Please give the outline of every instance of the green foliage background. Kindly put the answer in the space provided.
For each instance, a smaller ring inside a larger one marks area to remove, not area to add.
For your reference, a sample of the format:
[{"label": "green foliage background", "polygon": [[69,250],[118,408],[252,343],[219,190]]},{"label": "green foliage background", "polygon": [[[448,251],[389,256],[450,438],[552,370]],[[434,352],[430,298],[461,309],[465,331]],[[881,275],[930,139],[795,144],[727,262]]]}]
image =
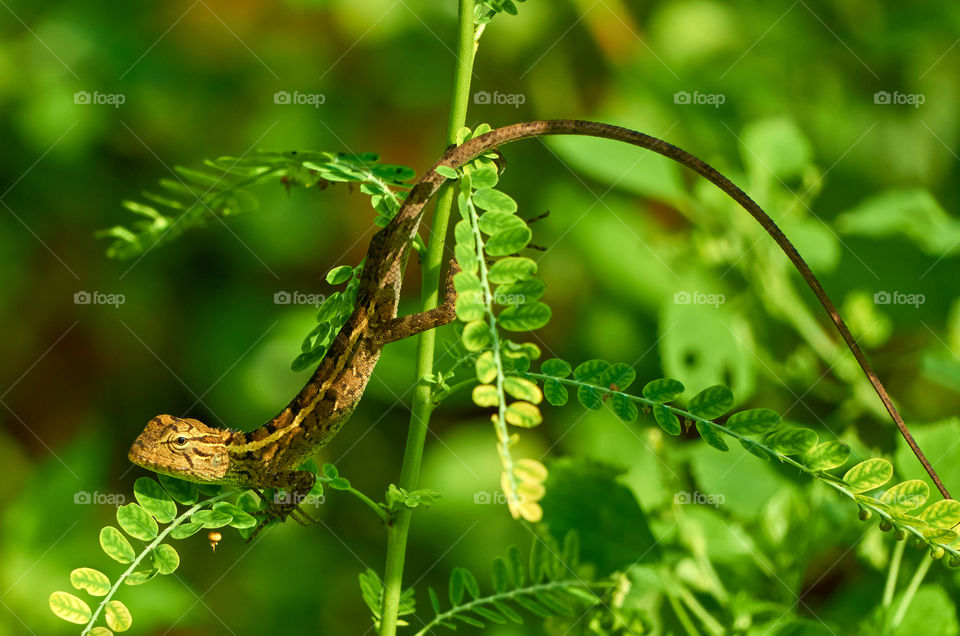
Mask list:
[{"label": "green foliage background", "polygon": [[[426,169],[442,151],[453,62],[455,3],[383,0],[116,4],[8,2],[0,12],[0,175],[1,316],[0,408],[0,634],[73,633],[47,611],[46,598],[80,559],[105,568],[92,539],[115,513],[111,505],[74,505],[78,491],[127,495],[140,472],[127,464],[126,447],[156,413],[190,414],[210,424],[250,429],[272,416],[306,379],[288,368],[313,320],[313,307],[274,304],[275,292],[330,293],[322,277],[331,267],[359,262],[373,227],[368,199],[345,188],[259,191],[261,212],[217,222],[135,262],[107,261],[93,231],[130,220],[118,203],[170,175],[168,167],[258,148],[378,152],[385,161]],[[836,299],[947,485],[960,490],[960,306],[957,301],[958,179],[960,8],[950,3],[569,0],[555,3],[529,1],[516,17],[495,21],[483,38],[473,90],[524,95],[523,105],[472,104],[467,125],[556,117],[602,119],[663,137],[715,164],[778,218]],[[634,364],[640,380],[675,375],[694,392],[720,381],[734,388],[738,408],[767,407],[852,445],[855,458],[882,455],[893,459],[901,479],[921,476],[850,359],[842,355],[812,299],[751,220],[703,183],[655,156],[597,141],[558,139],[509,147],[501,187],[519,202],[523,216],[552,215],[536,225],[535,242],[550,247],[539,264],[554,318],[538,335],[545,353],[576,361],[600,357]],[[695,439],[665,440],[648,419],[627,428],[610,413],[544,407],[546,424],[523,435],[523,456],[582,456],[621,468],[617,501],[632,493],[659,544],[651,555],[635,553],[647,534],[595,509],[581,510],[585,545],[604,571],[670,557],[679,577],[721,616],[807,617],[810,631],[860,624],[878,604],[892,541],[817,483],[734,450],[722,455]],[[318,527],[278,527],[251,547],[230,534],[212,555],[201,534],[181,548],[184,563],[175,575],[124,595],[140,633],[267,633],[280,622],[291,633],[354,633],[369,620],[355,581],[359,571],[381,568],[383,531],[356,500],[328,495]],[[463,397],[435,414],[421,483],[445,497],[415,517],[406,579],[442,588],[454,564],[481,571],[511,543],[527,546],[531,531],[510,519],[505,506],[475,504],[498,487],[499,465],[487,416]],[[367,493],[396,480],[407,421],[413,341],[389,346],[355,417],[322,456]],[[902,633],[958,634],[956,572],[935,566],[901,627]],[[324,93],[321,106],[274,104],[275,91]],[[74,104],[76,91],[122,93],[122,106]],[[125,295],[120,307],[74,304],[78,291]],[[924,295],[922,305],[876,305],[872,296],[882,291]],[[676,304],[675,293],[724,294],[721,306]],[[874,103],[877,91],[925,96],[921,106]],[[723,105],[677,104],[677,92],[724,95]],[[679,492],[723,497],[718,505],[673,505]],[[632,571],[637,604],[651,587],[642,566]],[[533,623],[488,634],[539,633]],[[904,583],[921,555],[907,552]],[[416,299],[417,275],[409,276],[406,300]],[[678,630],[667,616],[657,629]]]}]

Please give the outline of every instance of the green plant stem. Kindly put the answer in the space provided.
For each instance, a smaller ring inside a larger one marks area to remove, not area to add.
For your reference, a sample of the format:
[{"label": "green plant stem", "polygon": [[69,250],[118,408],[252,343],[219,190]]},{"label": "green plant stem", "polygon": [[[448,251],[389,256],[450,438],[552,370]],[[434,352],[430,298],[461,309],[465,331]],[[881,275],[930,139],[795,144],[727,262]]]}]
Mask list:
[{"label": "green plant stem", "polygon": [[[409,492],[417,488],[422,458],[430,416],[434,407],[431,400],[432,386],[424,380],[433,372],[436,332],[432,329],[419,335],[416,365],[416,388],[414,394],[408,434],[398,486]],[[447,130],[447,144],[456,143],[457,132],[465,125],[476,44],[474,29],[475,0],[459,0],[457,62],[452,103]],[[380,636],[395,636],[397,627],[405,554],[412,514],[411,509],[400,509],[388,531],[384,583],[383,606],[381,612]],[[437,306],[440,292],[440,274],[447,231],[455,190],[448,185],[440,193],[437,201],[425,258],[422,264],[422,310],[427,311]]]},{"label": "green plant stem", "polygon": [[897,611],[889,625],[889,633],[895,632],[903,620],[907,611],[915,596],[922,582],[930,568],[934,560],[927,555],[921,562],[906,589],[898,607]]},{"label": "green plant stem", "polygon": [[[434,618],[415,634],[415,636],[424,636],[433,628],[438,626],[459,614],[467,612],[475,608],[493,604],[500,601],[506,601],[522,596],[535,596],[539,593],[573,588],[580,589],[585,589],[601,587],[611,587],[610,583],[602,582],[587,584],[579,580],[566,580],[537,584],[526,587],[479,598],[452,608],[446,612],[437,614]],[[599,597],[596,602],[600,602]]]},{"label": "green plant stem", "polygon": [[349,487],[346,491],[351,493],[363,502],[375,512],[385,524],[389,524],[390,521],[390,517],[383,507],[375,502],[368,496],[352,487]]},{"label": "green plant stem", "polygon": [[151,553],[173,530],[199,510],[236,494],[237,490],[231,490],[198,503],[188,509],[181,515],[175,519],[155,537],[153,541],[145,547],[124,572],[118,578],[99,604],[83,630],[80,636],[85,636],[89,634],[103,609],[116,593],[120,586],[136,569],[145,557]]},{"label": "green plant stem", "polygon": [[688,614],[681,601],[676,589],[676,584],[671,573],[665,568],[661,568],[660,572],[664,585],[664,591],[667,599],[677,618],[688,636],[699,636],[699,632]]},{"label": "green plant stem", "polygon": [[904,552],[906,545],[906,541],[895,542],[893,548],[883,595],[882,603],[885,613],[889,612],[889,609],[892,604]]},{"label": "green plant stem", "polygon": [[715,431],[736,439],[742,443],[748,443],[753,449],[761,449],[770,457],[789,465],[819,480],[878,516],[932,547],[940,547],[949,555],[960,558],[960,549],[952,545],[926,538],[921,530],[917,527],[898,521],[888,509],[871,503],[872,499],[854,492],[842,481],[824,471],[812,470],[801,462],[779,452],[767,445],[711,420],[704,418],[686,410],[643,397],[612,390],[610,388],[573,379],[556,377],[540,373],[521,372],[514,375],[531,380],[554,380],[562,384],[573,387],[586,387],[602,394],[619,395],[631,401],[650,407],[661,404],[678,416],[701,423]]}]

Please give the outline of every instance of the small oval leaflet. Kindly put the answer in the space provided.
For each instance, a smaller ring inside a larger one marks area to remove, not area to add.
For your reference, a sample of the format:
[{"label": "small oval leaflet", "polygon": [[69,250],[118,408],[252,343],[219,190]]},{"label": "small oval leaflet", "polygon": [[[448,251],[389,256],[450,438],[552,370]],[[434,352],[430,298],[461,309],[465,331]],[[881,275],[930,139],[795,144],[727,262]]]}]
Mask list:
[{"label": "small oval leaflet", "polygon": [[818,436],[816,432],[810,429],[802,428],[792,428],[768,434],[764,439],[764,443],[776,452],[786,456],[800,455],[805,453],[816,446],[818,441]]},{"label": "small oval leaflet", "polygon": [[530,331],[538,329],[548,323],[552,312],[546,304],[539,302],[535,303],[509,307],[505,308],[498,317],[498,321],[503,328],[512,331]]},{"label": "small oval leaflet", "polygon": [[671,409],[661,404],[656,404],[651,407],[656,421],[661,428],[669,434],[674,435],[680,435],[682,428],[679,419]]},{"label": "small oval leaflet", "polygon": [[524,400],[534,404],[539,404],[543,398],[541,391],[536,384],[528,380],[514,376],[506,376],[503,385],[506,392],[516,399]]},{"label": "small oval leaflet", "polygon": [[529,243],[532,238],[532,232],[528,227],[524,226],[501,231],[489,237],[484,246],[484,251],[490,256],[494,257],[511,255],[523,250]]},{"label": "small oval leaflet", "polygon": [[921,480],[908,480],[892,487],[881,495],[880,500],[895,511],[902,513],[907,513],[917,509],[924,505],[929,497],[930,490],[927,484]]},{"label": "small oval leaflet", "polygon": [[828,470],[839,467],[846,463],[850,455],[850,449],[848,445],[840,441],[832,440],[818,444],[804,454],[803,459],[803,463],[812,470]]},{"label": "small oval leaflet", "polygon": [[552,358],[547,360],[546,360],[541,364],[540,371],[543,374],[558,378],[566,378],[572,372],[571,365],[567,362],[558,358]]},{"label": "small oval leaflet", "polygon": [[86,567],[74,569],[70,575],[70,581],[74,588],[80,590],[84,590],[93,596],[104,596],[108,593],[111,586],[109,578],[101,572],[95,569]]},{"label": "small oval leaflet", "polygon": [[685,388],[683,384],[677,380],[670,378],[661,378],[649,382],[642,388],[642,395],[647,399],[662,403],[671,401],[684,392]]},{"label": "small oval leaflet", "polygon": [[147,477],[140,477],[134,483],[134,495],[139,505],[161,523],[169,523],[176,517],[177,511],[176,503],[162,486],[154,479]]},{"label": "small oval leaflet", "polygon": [[917,515],[931,526],[939,528],[951,528],[960,523],[960,501],[950,499],[938,501],[932,504]]},{"label": "small oval leaflet", "polygon": [[106,554],[115,560],[121,563],[131,563],[134,559],[136,554],[133,548],[129,542],[118,529],[112,526],[106,526],[101,530],[99,538],[101,547]]},{"label": "small oval leaflet", "polygon": [[118,600],[111,600],[104,608],[104,613],[107,624],[109,628],[117,632],[122,632],[128,630],[132,623],[132,618],[130,612],[122,602]]},{"label": "small oval leaflet", "polygon": [[152,554],[153,562],[157,570],[161,574],[166,575],[175,571],[179,567],[180,559],[178,552],[171,546],[166,544],[161,544],[155,548]]},{"label": "small oval leaflet", "polygon": [[536,262],[529,258],[523,257],[505,257],[495,262],[490,268],[488,272],[488,280],[493,283],[498,284],[507,284],[511,283],[534,276],[537,272],[537,266]]},{"label": "small oval leaflet", "polygon": [[505,415],[506,422],[511,425],[526,428],[531,428],[539,425],[542,421],[542,416],[538,408],[534,405],[528,402],[522,401],[517,401],[509,405],[506,410]]},{"label": "small oval leaflet", "polygon": [[474,192],[472,196],[472,200],[475,205],[483,210],[492,211],[499,211],[511,213],[517,211],[517,204],[510,196],[501,191],[490,188],[483,188]]},{"label": "small oval leaflet", "polygon": [[138,504],[132,503],[124,506],[120,506],[117,510],[116,516],[118,523],[123,531],[135,538],[146,541],[150,541],[158,535],[159,528],[155,519]]},{"label": "small oval leaflet", "polygon": [[730,429],[744,435],[754,435],[763,434],[773,430],[780,426],[781,420],[781,416],[777,413],[769,409],[760,408],[743,411],[733,414],[726,422],[726,426]]},{"label": "small oval leaflet", "polygon": [[881,458],[872,458],[855,465],[844,475],[843,480],[854,493],[860,493],[875,489],[887,483],[893,477],[893,465],[888,461]]},{"label": "small oval leaflet", "polygon": [[54,591],[49,598],[49,605],[52,612],[58,617],[66,621],[77,624],[83,624],[89,621],[92,615],[89,605],[81,599],[74,595],[66,592],[58,591]]},{"label": "small oval leaflet", "polygon": [[489,345],[491,337],[490,327],[483,319],[469,321],[464,327],[461,338],[465,348],[470,352],[474,352],[484,350]]},{"label": "small oval leaflet", "polygon": [[548,403],[554,406],[563,406],[568,402],[569,396],[567,388],[554,378],[549,378],[544,381],[543,388],[543,393]]},{"label": "small oval leaflet", "polygon": [[734,404],[734,397],[732,391],[728,388],[722,385],[715,385],[705,389],[693,397],[690,402],[690,412],[705,419],[714,419],[721,416],[732,408]]}]

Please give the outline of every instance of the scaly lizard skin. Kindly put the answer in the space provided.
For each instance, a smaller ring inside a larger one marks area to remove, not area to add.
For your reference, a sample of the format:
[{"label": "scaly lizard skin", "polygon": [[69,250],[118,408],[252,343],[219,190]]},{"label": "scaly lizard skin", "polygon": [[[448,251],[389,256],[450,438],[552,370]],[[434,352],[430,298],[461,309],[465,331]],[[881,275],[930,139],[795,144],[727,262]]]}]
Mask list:
[{"label": "scaly lizard skin", "polygon": [[[130,449],[129,460],[143,467],[190,481],[258,488],[281,487],[304,493],[313,485],[314,474],[295,469],[330,441],[353,412],[385,344],[448,323],[454,319],[454,295],[448,283],[446,302],[432,311],[396,318],[403,271],[426,204],[446,179],[432,168],[415,183],[394,219],[374,236],[368,249],[355,309],[308,383],[281,413],[259,428],[248,433],[212,428],[196,420],[164,415],[152,419]],[[919,448],[840,315],[805,261],[771,218],[739,188],[702,160],[671,144],[642,133],[602,123],[574,120],[552,120],[521,123],[500,128],[448,149],[435,166],[456,168],[508,142],[545,135],[579,135],[612,139],[645,148],[685,165],[722,189],[756,219],[789,258],[819,300],[876,391],[898,428],[945,498],[950,495]]]}]

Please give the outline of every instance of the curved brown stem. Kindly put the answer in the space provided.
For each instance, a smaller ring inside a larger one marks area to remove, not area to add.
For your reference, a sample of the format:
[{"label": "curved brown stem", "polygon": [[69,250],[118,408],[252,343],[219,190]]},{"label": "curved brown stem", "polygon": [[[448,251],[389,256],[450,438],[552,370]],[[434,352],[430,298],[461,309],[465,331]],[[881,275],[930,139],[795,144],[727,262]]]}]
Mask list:
[{"label": "curved brown stem", "polygon": [[[789,240],[772,219],[748,196],[738,187],[712,167],[684,150],[657,138],[625,128],[602,123],[577,120],[547,120],[519,123],[499,128],[448,150],[434,166],[460,167],[478,156],[509,142],[547,135],[577,135],[604,138],[631,144],[650,150],[684,165],[707,179],[731,197],[753,216],[773,239],[793,264],[826,311],[844,341],[854,356],[904,438],[944,498],[950,498],[949,492],[919,447],[844,321],[817,278]],[[416,231],[424,206],[446,178],[431,169],[418,180],[393,222],[378,235],[384,246],[397,246],[405,243],[388,240],[400,232],[411,237]],[[390,250],[382,250],[367,265],[365,272],[378,272]]]}]

